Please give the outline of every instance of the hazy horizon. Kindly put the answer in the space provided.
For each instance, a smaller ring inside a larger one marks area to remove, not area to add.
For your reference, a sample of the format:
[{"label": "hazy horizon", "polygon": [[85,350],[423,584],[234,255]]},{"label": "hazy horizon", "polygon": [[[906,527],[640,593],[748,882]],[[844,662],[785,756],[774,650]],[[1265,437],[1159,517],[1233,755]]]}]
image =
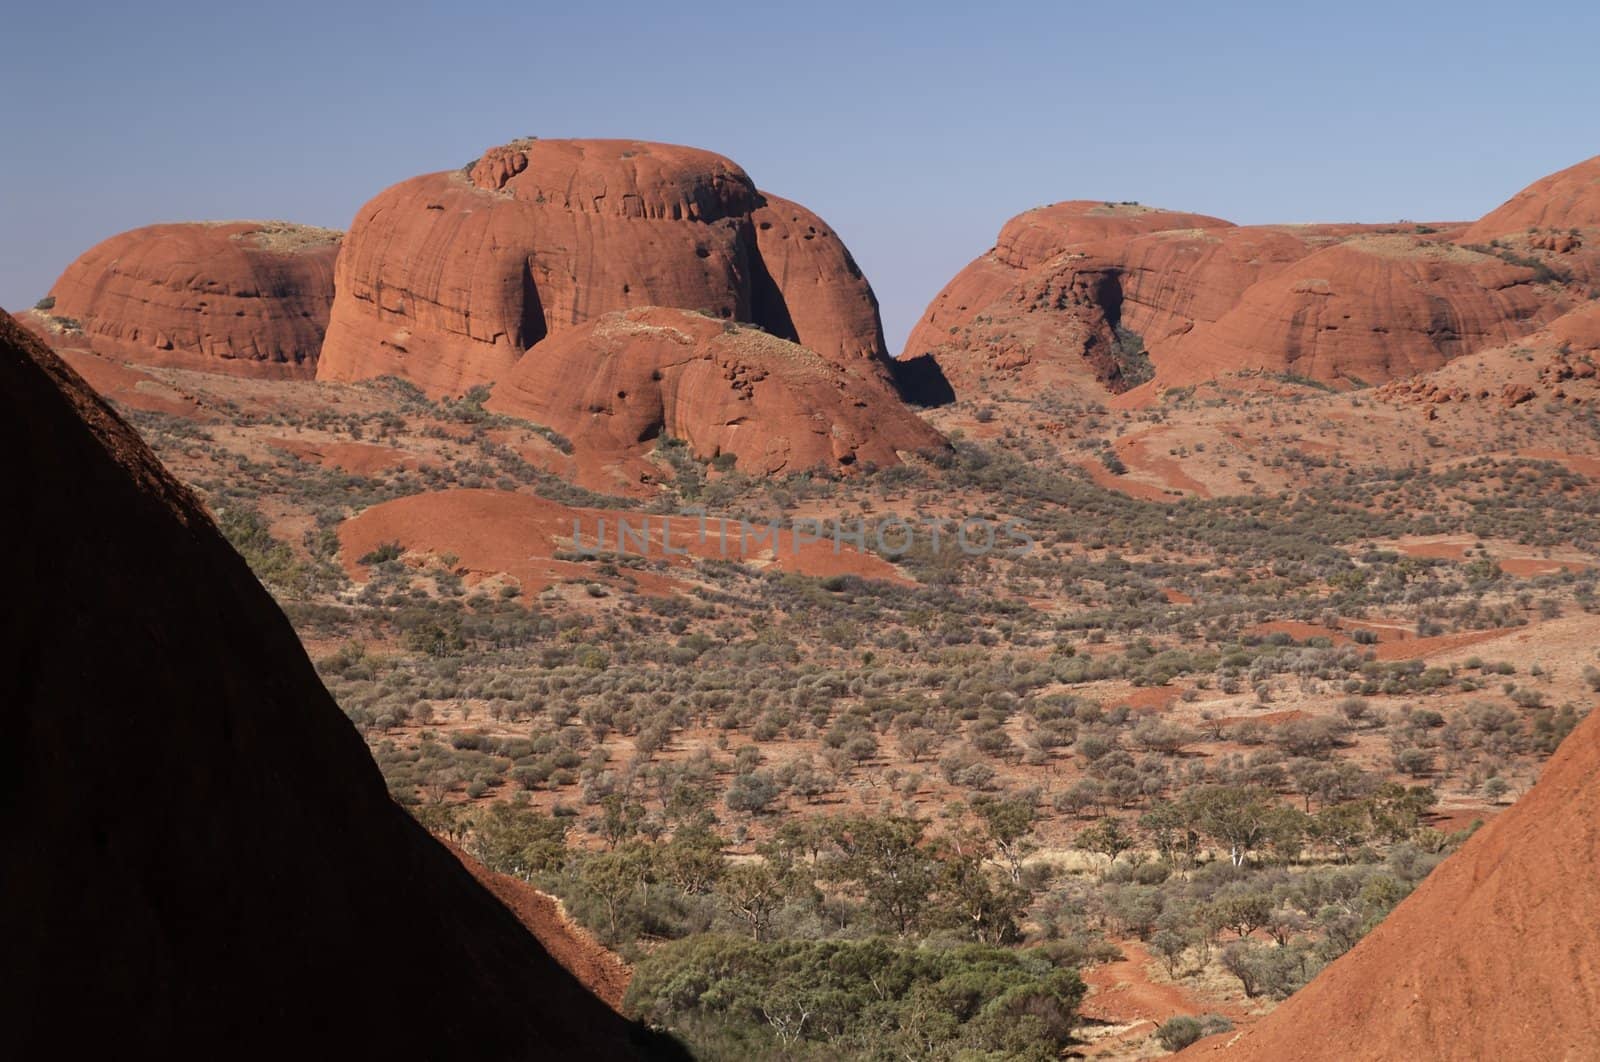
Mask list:
[{"label": "hazy horizon", "polygon": [[930,299],[1016,212],[1065,198],[1135,200],[1247,222],[1465,220],[1485,213],[1533,180],[1600,152],[1585,64],[1529,62],[1600,29],[1600,11],[1572,4],[1519,12],[1520,24],[1487,29],[1488,5],[1437,5],[1437,14],[1365,3],[1330,11],[1220,12],[1166,4],[1128,13],[1030,3],[985,10],[822,4],[800,14],[700,3],[693,21],[627,2],[602,16],[495,2],[464,16],[419,5],[285,5],[231,15],[225,27],[203,6],[25,8],[7,21],[14,58],[2,73],[11,164],[0,173],[0,307],[30,307],[76,255],[111,234],[158,221],[272,217],[345,229],[362,202],[411,175],[457,166],[491,146],[521,135],[623,137],[688,144],[728,155],[763,188],[811,207],[842,235],[877,292],[894,352]]}]

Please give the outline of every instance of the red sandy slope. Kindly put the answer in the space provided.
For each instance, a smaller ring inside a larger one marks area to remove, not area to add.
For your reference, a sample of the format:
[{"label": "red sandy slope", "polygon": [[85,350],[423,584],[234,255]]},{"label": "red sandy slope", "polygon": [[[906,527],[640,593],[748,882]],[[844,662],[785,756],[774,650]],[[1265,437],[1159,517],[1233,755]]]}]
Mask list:
[{"label": "red sandy slope", "polygon": [[1230,1062],[1292,1062],[1412,1059],[1445,1060],[1585,1060],[1600,1057],[1600,820],[1600,718],[1589,718],[1567,739],[1534,788],[1445,862],[1366,939],[1273,1013],[1242,1034],[1216,1037],[1184,1055],[1219,1056]]}]

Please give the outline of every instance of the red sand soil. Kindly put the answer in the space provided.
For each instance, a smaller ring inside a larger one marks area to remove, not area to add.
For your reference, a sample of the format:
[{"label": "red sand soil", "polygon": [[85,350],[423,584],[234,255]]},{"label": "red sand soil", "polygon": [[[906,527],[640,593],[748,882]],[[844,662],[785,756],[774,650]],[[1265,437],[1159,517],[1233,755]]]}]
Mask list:
[{"label": "red sand soil", "polygon": [[1587,562],[1571,560],[1557,560],[1527,557],[1504,558],[1497,562],[1500,569],[1507,574],[1517,576],[1532,576],[1562,571],[1579,572],[1591,567]]},{"label": "red sand soil", "polygon": [[1367,937],[1276,1010],[1244,1032],[1223,1034],[1196,1046],[1187,1057],[1220,1057],[1232,1062],[1362,1062],[1408,1058],[1463,1062],[1496,1059],[1582,1060],[1595,1058],[1600,1038],[1600,919],[1595,919],[1600,838],[1600,717],[1590,716],[1567,738],[1530,793],[1490,822],[1438,868]]},{"label": "red sand soil", "polygon": [[1223,1013],[1240,1026],[1252,1019],[1235,1006],[1207,1004],[1199,1000],[1183,985],[1151,980],[1150,973],[1153,960],[1144,944],[1135,939],[1118,943],[1123,955],[1121,960],[1092,967],[1084,971],[1083,978],[1090,990],[1080,1011],[1088,1019],[1119,1025],[1130,1024],[1134,1027],[1096,1045],[1091,1054],[1100,1053],[1116,1045],[1121,1046],[1150,1035],[1163,1022],[1177,1016],[1198,1016],[1210,1013]]},{"label": "red sand soil", "polygon": [[1111,703],[1124,704],[1135,710],[1158,710],[1167,708],[1178,699],[1181,691],[1177,687],[1163,686],[1150,686],[1146,687],[1135,687],[1126,694],[1110,697]]},{"label": "red sand soil", "polygon": [[1565,465],[1572,471],[1590,478],[1600,480],[1600,457],[1573,454],[1562,451],[1543,449],[1527,449],[1520,452],[1520,456],[1536,460],[1545,460],[1554,461]]},{"label": "red sand soil", "polygon": [[1300,621],[1282,620],[1257,624],[1244,631],[1248,635],[1266,636],[1277,633],[1287,634],[1296,640],[1302,642],[1314,637],[1328,638],[1336,645],[1347,644],[1350,640],[1348,635],[1337,629],[1331,629],[1323,625]]},{"label": "red sand soil", "polygon": [[1223,727],[1232,726],[1247,722],[1254,722],[1271,726],[1311,717],[1309,713],[1296,709],[1292,709],[1242,716],[1229,716],[1215,720],[1216,724]]},{"label": "red sand soil", "polygon": [[101,395],[130,408],[172,415],[192,420],[211,419],[192,396],[185,394],[135,367],[114,359],[75,348],[59,349],[60,356]]},{"label": "red sand soil", "polygon": [[[605,582],[590,561],[556,559],[556,553],[572,552],[575,522],[585,547],[593,548],[603,519],[608,551],[616,548],[619,520],[627,519],[632,527],[646,527],[646,514],[571,507],[533,495],[478,489],[460,489],[405,497],[377,505],[346,521],[339,529],[342,559],[347,572],[359,582],[368,576],[358,559],[386,543],[397,543],[410,553],[454,554],[469,584],[502,572],[516,579],[527,596],[565,579]],[[871,579],[910,582],[890,564],[875,555],[858,553],[847,545],[836,555],[832,539],[801,543],[797,551],[792,534],[781,532],[775,561],[769,547],[743,555],[749,562],[774,564],[778,569],[817,576],[852,574]],[[680,552],[665,554],[661,540],[662,516],[649,516],[649,560],[675,570],[687,569],[694,560],[741,556],[739,525],[727,524],[725,554],[718,520],[709,520],[703,542],[696,517],[676,517],[671,520],[672,549]],[[628,569],[621,578],[634,581],[642,592],[661,595],[686,584],[658,571]]]},{"label": "red sand soil", "polygon": [[1162,451],[1162,438],[1168,434],[1167,429],[1152,430],[1124,437],[1116,441],[1115,450],[1133,474],[1142,474],[1155,478],[1166,487],[1206,498],[1212,497],[1212,492],[1206,485],[1188,475],[1181,461]]},{"label": "red sand soil", "polygon": [[1078,465],[1088,472],[1095,484],[1105,489],[1114,490],[1135,499],[1173,503],[1179,500],[1178,496],[1173,495],[1157,485],[1130,478],[1125,475],[1119,476],[1107,470],[1099,460],[1086,458],[1078,461]]},{"label": "red sand soil", "polygon": [[370,475],[396,468],[415,468],[419,463],[414,456],[388,446],[358,442],[267,437],[263,440],[267,445],[308,461],[358,475]]},{"label": "red sand soil", "polygon": [[[1581,571],[1591,566],[1588,562],[1569,558],[1548,558],[1516,554],[1508,556],[1498,556],[1503,551],[1494,543],[1486,543],[1488,554],[1495,558],[1497,566],[1508,575],[1529,576],[1562,571]],[[1397,541],[1392,547],[1409,556],[1463,561],[1477,540],[1443,539]],[[1568,454],[1570,461],[1591,460],[1600,469],[1600,460],[1571,458]],[[1590,474],[1573,465],[1574,471]],[[1533,456],[1535,452],[1529,450],[1524,456]]]},{"label": "red sand soil", "polygon": [[1427,559],[1465,560],[1466,552],[1473,544],[1469,541],[1437,540],[1422,540],[1420,541],[1401,541],[1394,544],[1395,549],[1408,556]]},{"label": "red sand soil", "polygon": [[1383,661],[1399,661],[1420,659],[1436,653],[1463,648],[1500,637],[1513,632],[1516,628],[1503,628],[1478,631],[1470,631],[1427,637],[1406,639],[1402,641],[1382,642],[1375,647],[1377,659]]},{"label": "red sand soil", "polygon": [[1376,634],[1379,642],[1406,640],[1410,635],[1410,625],[1393,621],[1369,621],[1341,618],[1341,628],[1352,630],[1367,630]]}]

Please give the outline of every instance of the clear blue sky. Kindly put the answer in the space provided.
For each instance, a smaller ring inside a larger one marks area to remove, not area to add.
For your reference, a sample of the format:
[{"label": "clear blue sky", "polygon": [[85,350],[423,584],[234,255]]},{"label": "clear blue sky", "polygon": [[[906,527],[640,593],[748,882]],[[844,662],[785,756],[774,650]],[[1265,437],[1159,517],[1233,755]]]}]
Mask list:
[{"label": "clear blue sky", "polygon": [[635,137],[713,148],[743,165],[762,188],[805,202],[842,233],[877,290],[894,349],[942,283],[990,243],[1003,220],[1028,207],[1065,198],[1129,199],[1221,215],[1237,221],[1447,219],[1479,216],[1536,177],[1600,152],[1593,45],[1600,36],[1600,6],[1591,2],[1250,4],[1152,3],[869,4],[577,3],[293,3],[65,3],[16,4],[4,15],[0,72],[0,306],[30,306],[76,254],[109,234],[154,221],[238,217],[281,218],[343,228],[369,196],[405,176],[456,166],[517,135]]}]

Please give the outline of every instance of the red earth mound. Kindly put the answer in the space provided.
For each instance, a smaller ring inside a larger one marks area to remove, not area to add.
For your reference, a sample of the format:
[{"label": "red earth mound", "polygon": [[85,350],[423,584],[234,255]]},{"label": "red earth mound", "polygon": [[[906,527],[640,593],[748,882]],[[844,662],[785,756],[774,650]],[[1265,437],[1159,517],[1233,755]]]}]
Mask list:
[{"label": "red earth mound", "polygon": [[628,140],[523,140],[492,149],[467,168],[413,178],[382,192],[359,211],[339,260],[334,305],[319,372],[323,379],[351,380],[395,373],[435,394],[454,393],[501,378],[530,346],[614,311],[653,305],[702,311],[723,319],[754,323],[836,361],[864,360],[888,378],[875,297],[841,242],[816,216],[793,203],[759,192],[744,171],[724,157],[696,149]]},{"label": "red earth mound", "polygon": [[1121,204],[1072,202],[1030,211],[1006,223],[992,249],[965,268],[933,301],[909,339],[902,358],[933,355],[959,397],[1050,392],[1103,400],[1155,375],[1154,389],[1197,383],[1233,372],[1264,371],[1345,386],[1386,381],[1433,369],[1465,353],[1514,341],[1557,318],[1585,295],[1580,285],[1597,270],[1582,248],[1600,248],[1600,231],[1587,235],[1600,205],[1600,158],[1540,182],[1477,225],[1337,225],[1236,227],[1218,219]]},{"label": "red earth mound", "polygon": [[14,857],[0,880],[0,975],[11,987],[0,1000],[0,1018],[15,1057],[291,1057],[307,1052],[336,1057],[614,1058],[679,1052],[626,1023],[559,965],[487,889],[393,802],[362,740],[323,687],[289,624],[189,491],[168,474],[138,436],[57,357],[0,312],[0,434],[11,490],[8,525],[17,552],[0,632],[0,720],[7,736],[0,828]]},{"label": "red earth mound", "polygon": [[417,458],[393,447],[369,443],[323,440],[311,440],[269,437],[264,440],[271,447],[293,455],[306,461],[358,475],[369,476],[394,468],[416,468],[421,463]]},{"label": "red earth mound", "polygon": [[[211,416],[194,397],[141,369],[118,358],[99,355],[80,348],[62,347],[57,352],[98,394],[128,408],[160,413],[192,420],[209,420]],[[22,323],[32,314],[16,320]]]},{"label": "red earth mound", "polygon": [[1589,717],[1568,737],[1531,791],[1485,827],[1435,871],[1364,940],[1276,1010],[1243,1033],[1216,1037],[1184,1055],[1278,1062],[1420,1058],[1469,1062],[1485,1059],[1589,1059],[1600,1040],[1600,922],[1594,918],[1596,867],[1600,865],[1600,717]]},{"label": "red earth mound", "polygon": [[595,553],[642,556],[664,563],[668,572],[684,570],[696,559],[735,559],[810,576],[850,575],[890,582],[909,582],[890,562],[842,543],[837,551],[831,537],[779,530],[775,543],[762,525],[747,530],[736,522],[686,517],[665,518],[640,512],[572,507],[533,495],[481,489],[457,489],[394,499],[372,507],[340,524],[341,557],[351,577],[364,582],[369,570],[361,559],[390,543],[421,557],[454,555],[457,570],[470,584],[498,574],[514,578],[526,597],[561,581],[632,582],[644,593],[667,594],[683,585],[675,575],[652,569],[626,569],[613,577],[601,577],[595,564],[579,555],[580,549]]},{"label": "red earth mound", "polygon": [[568,437],[578,449],[608,460],[622,460],[646,452],[661,437],[681,439],[703,460],[731,454],[741,471],[767,475],[818,467],[832,470],[899,463],[898,453],[940,446],[942,439],[904,406],[888,381],[860,359],[835,363],[809,349],[761,331],[678,309],[644,308],[606,315],[591,323],[556,335],[525,356],[496,387],[487,408],[546,425]]},{"label": "red earth mound", "polygon": [[311,378],[333,300],[333,272],[341,237],[338,232],[279,222],[238,222],[159,224],[122,233],[91,248],[69,266],[49,292],[55,303],[46,311],[59,323],[75,322],[82,329],[82,343],[96,351],[147,364]]}]

